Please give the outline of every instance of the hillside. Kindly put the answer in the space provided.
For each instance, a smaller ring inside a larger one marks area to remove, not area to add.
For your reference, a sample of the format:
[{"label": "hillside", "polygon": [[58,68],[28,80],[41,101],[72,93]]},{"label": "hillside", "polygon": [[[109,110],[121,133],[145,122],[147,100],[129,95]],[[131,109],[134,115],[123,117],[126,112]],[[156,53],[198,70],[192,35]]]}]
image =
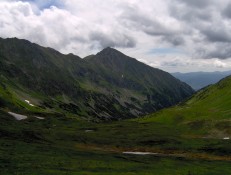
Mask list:
[{"label": "hillside", "polygon": [[216,84],[207,87],[201,90],[194,95],[189,100],[174,107],[166,109],[150,115],[146,118],[144,120],[148,122],[156,122],[161,123],[178,126],[179,127],[183,126],[189,128],[191,133],[202,135],[205,137],[214,138],[223,138],[227,137],[231,138],[231,112],[230,108],[231,104],[231,76],[223,79]]},{"label": "hillside", "polygon": [[18,173],[19,174],[86,174],[90,175],[103,174],[107,175],[116,174],[135,174],[186,175],[190,174],[197,175],[210,175],[231,174],[230,164],[231,158],[231,144],[230,140],[231,136],[230,118],[231,92],[231,77],[228,77],[218,83],[196,93],[192,98],[177,106],[162,110],[148,116],[142,118],[108,122],[97,123],[87,122],[71,116],[65,116],[58,114],[27,114],[28,118],[19,121],[0,109],[0,168],[1,174],[5,175]]},{"label": "hillside", "polygon": [[227,76],[231,75],[231,71],[218,72],[218,71],[216,72],[199,72],[181,73],[171,73],[173,76],[190,85],[194,90],[198,90],[212,84],[214,84],[216,83],[223,78],[225,78]]},{"label": "hillside", "polygon": [[[82,59],[73,55],[63,55],[52,49],[41,47],[24,40],[9,40],[9,47],[1,45],[0,54],[1,58],[0,105],[0,171],[2,175],[15,174],[77,174],[98,175],[124,174],[195,175],[211,175],[230,174],[231,149],[231,123],[230,119],[231,93],[231,76],[224,79],[214,85],[204,88],[179,104],[142,117],[117,121],[99,122],[101,111],[106,111],[104,104],[113,105],[113,101],[107,100],[111,98],[118,99],[119,104],[124,105],[124,101],[130,97],[141,97],[146,98],[146,103],[154,107],[156,98],[160,104],[166,104],[171,105],[175,103],[174,99],[187,92],[188,86],[176,79],[167,73],[150,67],[111,48],[107,48],[95,55]],[[120,113],[125,118],[133,117],[129,111],[120,110],[114,111],[108,108],[106,113],[115,112],[116,116]],[[150,89],[149,95],[153,92],[158,92],[165,95],[152,97],[141,93]],[[89,108],[96,113],[90,118]],[[143,106],[141,98],[137,98],[136,102]],[[86,102],[93,104],[95,108],[87,106]],[[163,87],[171,87],[170,89],[163,91]],[[145,112],[152,111],[148,108],[144,108]],[[181,93],[176,88],[182,88]],[[91,121],[85,121],[88,116]],[[126,117],[126,112],[131,115]],[[174,91],[176,94],[170,97]],[[153,111],[164,106],[160,106]]]},{"label": "hillside", "polygon": [[[25,112],[53,112],[79,116],[85,118],[92,120],[105,120],[125,118],[131,118],[144,115],[175,104],[190,96],[194,92],[191,87],[175,78],[166,72],[148,66],[111,48],[107,48],[95,55],[91,55],[84,59],[72,54],[64,55],[50,48],[45,48],[29,42],[29,41],[14,38],[10,39],[0,39],[0,62],[1,84],[0,89],[3,100],[6,107]],[[28,105],[25,100],[30,101],[34,106]]]}]

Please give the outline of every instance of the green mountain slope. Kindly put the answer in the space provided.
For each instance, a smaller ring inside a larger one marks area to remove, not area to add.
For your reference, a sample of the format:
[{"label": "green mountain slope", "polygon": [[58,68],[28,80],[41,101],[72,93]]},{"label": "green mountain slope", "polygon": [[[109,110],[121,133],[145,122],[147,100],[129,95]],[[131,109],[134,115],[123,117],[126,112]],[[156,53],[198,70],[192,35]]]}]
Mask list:
[{"label": "green mountain slope", "polygon": [[186,102],[174,107],[155,113],[144,119],[147,122],[155,122],[179,126],[186,126],[190,129],[192,133],[202,134],[206,137],[216,138],[220,138],[231,137],[231,111],[230,106],[231,108],[231,75],[216,84],[205,88],[201,90],[194,95]]},{"label": "green mountain slope", "polygon": [[[186,175],[190,174],[205,175],[211,175],[230,174],[231,148],[230,106],[231,102],[231,77],[228,77],[218,83],[196,93],[192,98],[177,106],[162,110],[146,117],[126,120],[97,123],[87,122],[71,116],[64,116],[60,114],[27,114],[28,118],[24,120],[18,121],[4,111],[0,110],[0,171],[2,175],[15,174],[88,174],[135,174]],[[153,153],[149,155],[140,155],[126,154],[123,152],[138,152]],[[44,117],[43,121],[34,116]],[[4,96],[9,95],[5,90]]]},{"label": "green mountain slope", "polygon": [[[193,92],[192,88],[176,79],[169,74],[160,70],[152,68],[111,48],[107,48],[96,54],[83,59],[71,54],[64,55],[50,48],[45,48],[25,40],[14,39],[0,39],[0,57],[1,89],[5,102],[10,109],[12,103],[20,110],[36,112],[55,112],[68,114],[96,120],[101,119],[110,120],[108,119],[131,118],[146,114],[173,105],[190,96]],[[34,105],[34,107],[28,105],[25,100],[31,101]]]}]

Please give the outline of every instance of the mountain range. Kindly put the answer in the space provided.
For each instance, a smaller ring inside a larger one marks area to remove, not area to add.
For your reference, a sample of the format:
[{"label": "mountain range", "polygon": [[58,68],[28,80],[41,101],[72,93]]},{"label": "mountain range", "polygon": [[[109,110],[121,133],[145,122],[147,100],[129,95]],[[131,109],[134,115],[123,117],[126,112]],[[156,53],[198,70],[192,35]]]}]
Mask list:
[{"label": "mountain range", "polygon": [[[72,54],[64,55],[50,48],[45,48],[27,41],[15,39],[0,39],[0,169],[1,175],[16,174],[98,174],[130,174],[191,175],[195,174],[206,175],[210,174],[217,175],[231,173],[230,165],[231,157],[231,123],[230,119],[231,93],[231,76],[224,78],[214,85],[210,85],[194,93],[191,87],[177,79],[168,73],[148,66],[111,48],[106,48],[97,54],[81,58]],[[103,121],[113,119],[120,121]]]},{"label": "mountain range", "polygon": [[177,73],[172,73],[173,76],[177,78],[191,86],[194,90],[198,90],[207,86],[213,84],[217,83],[218,81],[224,78],[229,75],[231,75],[231,71],[227,71],[221,72],[217,71],[215,72],[197,72],[183,73],[175,72]]},{"label": "mountain range", "polygon": [[[16,99],[18,92],[21,97],[21,91],[12,92],[11,86],[3,82],[0,87],[1,97],[0,105],[5,107],[0,109],[0,171],[2,175],[15,174],[33,174],[37,175],[44,174],[48,175],[55,174],[86,174],[90,175],[101,174],[112,174],[116,175],[125,174],[170,175],[191,175],[195,174],[204,175],[210,175],[231,174],[230,164],[231,158],[231,123],[230,116],[231,112],[230,108],[231,104],[231,75],[215,84],[202,89],[194,94],[188,99],[183,101],[177,105],[166,108],[142,117],[117,121],[105,122],[88,122],[70,114],[66,116],[61,113],[41,113],[28,113],[25,111],[18,111],[21,116],[21,120],[17,120],[7,111],[17,112],[17,109],[9,105],[6,109],[6,99],[14,104],[19,105],[32,111],[35,109],[25,105],[20,101]],[[24,98],[28,98],[28,94],[24,94]]]},{"label": "mountain range", "polygon": [[[132,58],[112,48],[106,48],[95,55],[88,56],[83,59],[75,55],[71,54],[64,55],[53,49],[43,47],[25,40],[14,38],[9,39],[0,39],[0,93],[0,104],[4,107],[10,108],[13,106],[16,111],[28,111],[36,113],[43,112],[53,112],[65,114],[76,115],[84,118],[96,120],[106,120],[126,118],[131,118],[144,115],[176,104],[193,94],[194,90],[188,85],[175,78],[167,72],[151,67]],[[27,103],[29,100],[31,104]]]}]

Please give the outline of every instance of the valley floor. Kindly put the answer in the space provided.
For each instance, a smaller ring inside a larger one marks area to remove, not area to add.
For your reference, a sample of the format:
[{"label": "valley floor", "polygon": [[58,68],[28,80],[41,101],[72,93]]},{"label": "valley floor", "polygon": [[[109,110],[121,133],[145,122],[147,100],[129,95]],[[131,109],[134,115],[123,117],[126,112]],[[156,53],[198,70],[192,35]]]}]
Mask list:
[{"label": "valley floor", "polygon": [[189,175],[189,174],[202,175],[231,174],[230,165],[231,165],[229,161],[219,161],[190,159],[179,157],[171,157],[147,155],[146,156],[134,155],[128,155],[120,153],[97,150],[92,150],[69,147],[47,144],[30,143],[10,141],[8,140],[1,140],[1,150],[0,167],[2,175],[7,174],[27,175],[47,174],[45,175],[54,174],[79,174],[83,175],[96,174],[102,175],[103,174],[142,174],[146,175],[150,174],[167,175],[178,175],[182,174]]},{"label": "valley floor", "polygon": [[[182,132],[187,128],[178,128],[156,123],[145,123],[141,121],[125,121],[106,123],[90,123],[75,119],[58,116],[46,116],[45,120],[39,120],[34,118],[18,121],[11,116],[5,113],[1,113],[0,118],[1,122],[0,131],[0,169],[1,175],[17,174],[18,175],[58,175],[66,174],[95,175],[109,175],[118,174],[131,175],[135,174],[148,175],[210,175],[231,174],[231,144],[230,140],[206,138],[200,138],[189,133],[186,137]],[[124,152],[147,152],[159,154],[146,155],[126,154]]]}]

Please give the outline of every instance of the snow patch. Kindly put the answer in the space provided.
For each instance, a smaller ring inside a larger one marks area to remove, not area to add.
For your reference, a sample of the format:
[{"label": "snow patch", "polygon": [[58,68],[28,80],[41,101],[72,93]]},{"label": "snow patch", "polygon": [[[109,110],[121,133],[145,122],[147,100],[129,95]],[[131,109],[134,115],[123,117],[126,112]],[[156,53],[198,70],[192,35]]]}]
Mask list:
[{"label": "snow patch", "polygon": [[95,130],[85,130],[85,132],[93,132]]},{"label": "snow patch", "polygon": [[140,155],[157,155],[158,153],[144,152],[123,152],[123,154],[127,154]]},{"label": "snow patch", "polygon": [[224,137],[223,140],[230,140],[230,137]]},{"label": "snow patch", "polygon": [[25,102],[29,104],[30,106],[34,107],[34,105],[30,103],[30,101],[29,100],[25,100]]},{"label": "snow patch", "polygon": [[40,120],[44,120],[46,118],[42,117],[35,116],[35,118],[39,119]]},{"label": "snow patch", "polygon": [[8,112],[8,114],[9,114],[15,118],[17,120],[23,120],[27,119],[27,116],[19,114],[17,114],[12,112]]}]

